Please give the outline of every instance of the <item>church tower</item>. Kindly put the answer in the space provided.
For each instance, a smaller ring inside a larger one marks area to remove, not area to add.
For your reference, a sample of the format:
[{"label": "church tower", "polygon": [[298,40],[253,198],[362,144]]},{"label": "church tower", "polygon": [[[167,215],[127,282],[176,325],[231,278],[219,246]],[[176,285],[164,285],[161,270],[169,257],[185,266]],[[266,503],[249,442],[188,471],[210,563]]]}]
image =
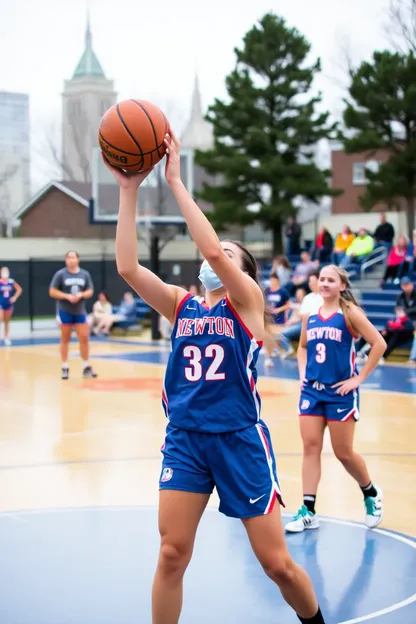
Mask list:
[{"label": "church tower", "polygon": [[64,180],[73,180],[81,182],[91,182],[91,170],[92,152],[98,145],[97,135],[101,118],[108,108],[116,102],[117,95],[114,89],[114,84],[112,80],[107,79],[92,46],[92,37],[89,18],[87,18],[85,38],[85,48],[71,79],[65,81],[62,96],[62,171]]},{"label": "church tower", "polygon": [[196,73],[192,98],[191,111],[190,117],[181,137],[181,144],[183,148],[192,149],[206,150],[211,148],[213,144],[213,136],[211,124],[205,120],[203,110],[198,76]]}]

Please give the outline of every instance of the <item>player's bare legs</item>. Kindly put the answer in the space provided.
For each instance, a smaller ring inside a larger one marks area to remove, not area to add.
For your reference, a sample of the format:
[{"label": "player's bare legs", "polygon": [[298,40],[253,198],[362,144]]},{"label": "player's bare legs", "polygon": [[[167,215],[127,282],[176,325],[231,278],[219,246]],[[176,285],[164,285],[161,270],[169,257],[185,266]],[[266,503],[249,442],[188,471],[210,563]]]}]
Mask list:
[{"label": "player's bare legs", "polygon": [[352,418],[345,422],[329,421],[328,426],[330,434],[332,446],[337,459],[341,462],[346,470],[358,483],[363,488],[371,482],[370,476],[364,459],[353,450],[353,442],[355,427],[355,422]]},{"label": "player's bare legs", "polygon": [[61,335],[60,348],[61,362],[63,366],[68,364],[69,341],[70,341],[72,330],[72,325],[66,324],[60,324]]},{"label": "player's bare legs", "polygon": [[272,513],[243,520],[252,547],[255,554],[267,575],[277,584],[285,600],[301,618],[313,618],[318,613],[318,604],[309,578],[305,571],[292,560],[286,546],[280,513],[280,509],[277,505]]},{"label": "player's bare legs", "polygon": [[83,323],[79,323],[75,325],[75,330],[79,341],[79,345],[81,357],[83,362],[83,373],[84,377],[96,377],[97,375],[93,370],[89,362],[89,328],[87,322]]},{"label": "player's bare legs", "polygon": [[324,417],[314,416],[304,416],[300,418],[300,430],[303,443],[302,480],[304,494],[316,495],[319,482],[321,478],[321,456],[323,445],[323,440],[326,423]]},{"label": "player's bare legs", "polygon": [[[9,337],[9,326],[11,317],[13,313],[13,310],[4,310],[6,311],[2,311],[3,315],[4,329],[4,338],[6,342],[8,341]],[[0,323],[1,321],[1,316],[0,318]]]},{"label": "player's bare legs", "polygon": [[209,495],[163,489],[160,493],[159,508],[159,530],[161,538],[161,544],[157,568],[153,584],[152,597],[152,624],[177,624],[181,613],[183,592],[183,577],[192,555],[195,537],[198,525],[209,499]]}]

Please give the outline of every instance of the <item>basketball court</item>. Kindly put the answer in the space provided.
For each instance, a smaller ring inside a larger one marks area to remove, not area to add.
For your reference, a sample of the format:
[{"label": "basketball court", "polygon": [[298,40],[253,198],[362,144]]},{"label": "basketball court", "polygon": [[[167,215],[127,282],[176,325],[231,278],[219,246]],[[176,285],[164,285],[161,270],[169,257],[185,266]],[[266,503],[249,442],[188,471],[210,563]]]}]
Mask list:
[{"label": "basketball court", "polygon": [[[11,348],[0,348],[0,553],[0,621],[4,624],[148,624],[150,620],[150,591],[158,553],[157,506],[161,452],[166,423],[161,404],[161,383],[170,345],[132,338],[93,339],[91,360],[100,377],[83,381],[76,342],[71,343],[70,381],[61,381],[57,334],[38,338],[15,337]],[[416,369],[386,365],[377,369],[362,391],[362,419],[357,427],[356,449],[364,455],[376,482],[384,488],[386,517],[379,528],[370,532],[362,525],[364,510],[361,493],[334,457],[326,439],[323,460],[323,477],[318,496],[318,508],[324,519],[319,530],[286,537],[293,558],[310,573],[328,624],[352,624],[369,621],[378,624],[416,623],[416,451]],[[186,574],[184,608],[181,620],[184,624],[243,624],[297,621],[253,556],[241,523],[218,514],[215,493],[199,528],[194,557]],[[262,355],[259,362],[259,389],[263,403],[263,416],[271,430],[281,486],[286,504],[285,518],[297,509],[301,500],[301,447],[296,410],[298,391],[295,361],[275,362],[273,370],[264,369]]]}]

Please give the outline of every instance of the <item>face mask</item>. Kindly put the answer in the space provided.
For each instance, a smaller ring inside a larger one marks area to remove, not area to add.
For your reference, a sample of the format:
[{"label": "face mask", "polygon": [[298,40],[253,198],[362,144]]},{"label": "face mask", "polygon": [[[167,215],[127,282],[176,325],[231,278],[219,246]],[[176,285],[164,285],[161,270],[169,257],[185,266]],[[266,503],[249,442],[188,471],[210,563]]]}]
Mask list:
[{"label": "face mask", "polygon": [[4,270],[2,271],[1,272],[1,279],[8,279],[9,277],[9,272],[8,270]]},{"label": "face mask", "polygon": [[223,285],[219,278],[205,259],[201,266],[199,274],[199,279],[208,291],[213,291],[218,289],[222,287]]}]

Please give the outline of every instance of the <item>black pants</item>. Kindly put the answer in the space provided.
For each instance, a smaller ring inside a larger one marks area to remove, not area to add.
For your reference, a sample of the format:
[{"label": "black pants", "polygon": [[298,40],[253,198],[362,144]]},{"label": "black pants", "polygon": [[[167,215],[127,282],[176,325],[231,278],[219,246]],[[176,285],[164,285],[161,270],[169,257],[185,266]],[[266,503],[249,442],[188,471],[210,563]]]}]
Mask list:
[{"label": "black pants", "polygon": [[[394,349],[403,345],[413,340],[413,330],[389,330],[384,334],[382,334],[387,344],[387,348],[384,354],[385,359],[392,353]],[[367,342],[362,338],[358,341],[357,351],[362,349]]]},{"label": "black pants", "polygon": [[383,277],[383,281],[386,282],[389,278],[394,279],[398,276],[399,269],[401,265],[394,265],[392,266],[386,266],[385,272]]}]

